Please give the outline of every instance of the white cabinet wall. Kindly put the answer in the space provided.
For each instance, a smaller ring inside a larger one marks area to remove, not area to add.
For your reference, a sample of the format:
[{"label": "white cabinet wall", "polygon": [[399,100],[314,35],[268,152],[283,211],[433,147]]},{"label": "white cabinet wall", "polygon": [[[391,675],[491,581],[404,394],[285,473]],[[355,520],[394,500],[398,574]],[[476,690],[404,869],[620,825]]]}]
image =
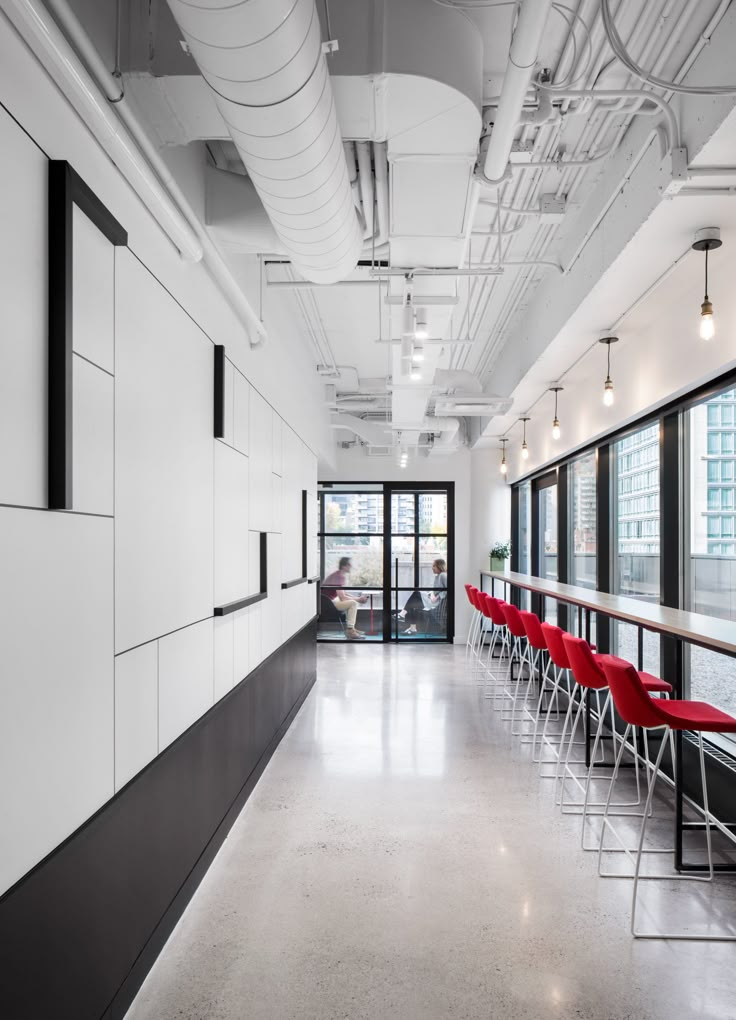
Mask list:
[{"label": "white cabinet wall", "polygon": [[[38,863],[306,622],[304,586],[282,593],[281,583],[301,575],[301,489],[316,489],[315,456],[240,369],[257,363],[261,381],[277,377],[283,366],[268,344],[243,358],[242,329],[234,330],[231,310],[222,297],[222,315],[212,315],[212,284],[203,266],[186,266],[191,296],[176,301],[158,277],[182,271],[179,258],[154,225],[140,230],[141,207],[108,159],[98,153],[74,161],[62,138],[53,145],[38,144],[0,107],[0,223],[12,243],[0,246],[0,294],[5,342],[0,342],[0,817],[11,838],[0,853],[0,894]],[[124,227],[137,222],[127,247],[114,247],[76,206],[73,210],[72,512],[47,511],[48,153],[69,160]],[[213,438],[214,344],[226,345],[224,439]],[[260,532],[268,532],[268,598],[248,609],[215,618],[214,609],[260,591]],[[43,77],[50,103],[63,102]],[[198,322],[204,307],[209,315],[207,333]],[[84,147],[94,144],[83,129]]]}]

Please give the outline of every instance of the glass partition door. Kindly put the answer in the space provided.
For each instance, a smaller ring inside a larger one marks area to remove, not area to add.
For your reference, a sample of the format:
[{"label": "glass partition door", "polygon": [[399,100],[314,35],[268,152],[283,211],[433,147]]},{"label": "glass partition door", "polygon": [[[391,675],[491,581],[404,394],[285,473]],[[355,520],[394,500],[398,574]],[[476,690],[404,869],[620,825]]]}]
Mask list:
[{"label": "glass partition door", "polygon": [[325,483],[320,492],[320,618],[318,635],[321,640],[402,641],[447,641],[453,638],[453,485],[401,486],[384,483],[349,484]]},{"label": "glass partition door", "polygon": [[396,490],[391,492],[390,580],[392,608],[390,638],[397,641],[434,640],[448,640],[448,491]]}]

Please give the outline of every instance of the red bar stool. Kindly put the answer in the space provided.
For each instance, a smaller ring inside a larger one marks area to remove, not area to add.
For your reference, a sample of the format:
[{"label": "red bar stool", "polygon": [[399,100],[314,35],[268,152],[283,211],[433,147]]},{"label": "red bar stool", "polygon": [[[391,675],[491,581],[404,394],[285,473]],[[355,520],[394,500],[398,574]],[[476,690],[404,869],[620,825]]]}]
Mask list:
[{"label": "red bar stool", "polygon": [[[640,871],[647,824],[664,750],[672,733],[676,731],[691,731],[697,734],[703,799],[702,813],[705,821],[706,845],[709,871],[706,877],[687,875],[664,876],[667,881],[677,880],[711,882],[714,876],[712,856],[711,826],[712,820],[709,811],[703,741],[703,732],[736,733],[736,719],[705,702],[682,700],[666,700],[652,698],[642,677],[631,664],[617,657],[607,655],[599,657],[617,710],[629,729],[636,726],[644,730],[663,730],[663,736],[652,773],[643,814],[634,866],[631,918],[631,933],[635,938],[707,941],[736,941],[736,934],[693,934],[684,931],[672,932],[637,931],[636,922],[639,882],[644,878],[652,878],[656,876],[641,876]],[[604,828],[609,825],[608,818],[612,789],[618,774],[622,753],[621,747],[617,756],[603,820]],[[599,858],[602,851],[603,837],[602,831]]]},{"label": "red bar stool", "polygon": [[515,681],[513,693],[504,688],[504,694],[512,699],[512,706],[510,712],[511,732],[516,735],[514,728],[519,687],[524,680],[531,684],[531,677],[527,678],[522,676],[523,667],[528,657],[528,642],[525,627],[519,610],[510,603],[503,603],[502,608],[509,634],[512,640],[511,654],[509,659],[510,675],[513,671],[513,663],[515,659],[518,664],[518,671]]},{"label": "red bar stool", "polygon": [[510,645],[509,634],[503,609],[505,602],[483,592],[486,613],[492,624],[492,637],[486,662],[486,673],[492,678],[492,682],[496,690],[486,697],[493,697],[494,709],[499,708],[496,693],[499,687],[503,687],[504,679],[495,674],[490,667],[495,649],[499,638],[501,638],[501,648],[499,656],[499,664],[510,656]]},{"label": "red bar stool", "polygon": [[[570,665],[563,639],[564,631],[556,625],[542,621],[541,628],[545,638],[550,659],[554,666],[555,684],[550,701],[550,706],[553,699],[559,700],[559,693],[563,688],[568,700],[565,716],[556,751],[558,765],[564,751],[565,741],[573,714],[575,688]],[[543,765],[542,750],[545,742],[554,749],[554,745],[547,736],[550,712],[546,716],[540,741],[540,777],[545,778],[558,778],[558,772],[546,776],[541,769]],[[567,759],[570,765],[585,764],[585,759]],[[579,745],[586,741],[577,741]]]},{"label": "red bar stool", "polygon": [[[590,802],[589,795],[595,757],[599,747],[606,713],[610,715],[611,732],[614,742],[618,739],[613,712],[613,704],[607,678],[600,663],[602,657],[593,653],[588,643],[583,639],[564,633],[563,640],[573,676],[577,684],[583,689],[572,730],[573,739],[586,699],[590,698],[590,691],[595,691],[598,719],[595,739],[590,758],[591,764],[586,775],[582,808],[582,823],[581,844],[584,849],[593,850],[598,849],[584,845],[587,816],[590,807],[605,807],[605,802]],[[671,684],[645,673],[636,674],[648,692],[669,695],[672,691]],[[635,732],[632,750],[635,756],[636,772],[637,800],[633,802],[618,802],[616,807],[628,807],[639,806],[641,802],[641,793],[638,767],[640,759]],[[560,801],[562,812],[569,813],[565,809],[564,792],[568,770],[567,763],[563,777]],[[600,705],[600,693],[606,690],[606,698],[602,711]],[[572,777],[580,785],[577,777]]]},{"label": "red bar stool", "polygon": [[469,653],[475,655],[475,643],[481,616],[481,612],[477,597],[479,590],[474,586],[466,583],[465,588],[468,599],[472,608],[471,622],[466,643],[466,659]]},{"label": "red bar stool", "polygon": [[531,679],[527,687],[521,709],[522,720],[527,707],[529,694],[535,674],[540,674],[540,685],[538,706],[534,719],[535,726],[531,740],[523,740],[532,743],[532,759],[536,760],[534,756],[540,707],[542,703],[544,690],[550,661],[547,655],[544,669],[540,671],[540,661],[545,658],[547,651],[546,639],[542,630],[540,621],[536,614],[527,610],[520,610],[520,615],[525,629],[527,640],[528,658],[531,674]]}]

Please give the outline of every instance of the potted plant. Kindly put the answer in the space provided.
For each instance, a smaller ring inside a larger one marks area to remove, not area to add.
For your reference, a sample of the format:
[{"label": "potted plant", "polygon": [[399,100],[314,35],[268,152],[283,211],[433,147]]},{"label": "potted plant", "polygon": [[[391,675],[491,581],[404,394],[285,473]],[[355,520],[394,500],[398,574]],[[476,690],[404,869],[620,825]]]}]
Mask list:
[{"label": "potted plant", "polygon": [[509,558],[511,549],[511,544],[508,540],[504,542],[497,542],[491,547],[490,554],[490,570],[493,572],[503,572],[505,569],[505,561]]}]

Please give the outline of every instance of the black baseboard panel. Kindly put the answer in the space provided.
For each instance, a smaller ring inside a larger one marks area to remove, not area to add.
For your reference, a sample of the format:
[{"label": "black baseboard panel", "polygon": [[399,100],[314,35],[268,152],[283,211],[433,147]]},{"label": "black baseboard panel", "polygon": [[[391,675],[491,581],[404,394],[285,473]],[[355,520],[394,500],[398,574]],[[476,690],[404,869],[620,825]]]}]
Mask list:
[{"label": "black baseboard panel", "polygon": [[13,1020],[72,1020],[121,1020],[126,1010],[316,678],[316,618],[289,640],[180,737],[85,824],[0,899],[0,1016]]}]

